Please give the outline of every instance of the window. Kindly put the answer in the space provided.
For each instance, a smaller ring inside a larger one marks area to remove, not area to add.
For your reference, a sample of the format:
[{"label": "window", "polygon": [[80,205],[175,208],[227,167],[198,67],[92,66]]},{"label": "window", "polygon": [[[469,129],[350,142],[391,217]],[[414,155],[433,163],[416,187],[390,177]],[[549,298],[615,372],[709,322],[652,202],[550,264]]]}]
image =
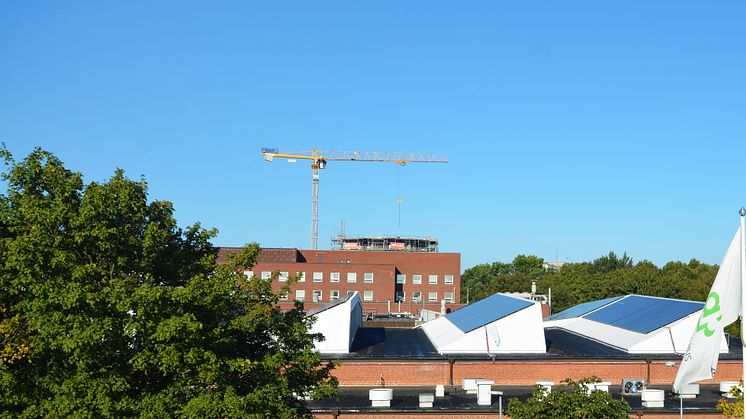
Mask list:
[{"label": "window", "polygon": [[313,272],[313,282],[322,282],[323,278],[323,272]]},{"label": "window", "polygon": [[305,282],[305,272],[297,272],[297,276],[298,282]]},{"label": "window", "polygon": [[430,285],[431,284],[437,284],[438,282],[438,275],[429,275],[428,280]]},{"label": "window", "polygon": [[279,300],[286,301],[288,300],[288,292],[285,292],[279,296]]},{"label": "window", "polygon": [[288,280],[289,272],[280,272],[279,281],[281,282],[285,282]]},{"label": "window", "polygon": [[246,279],[250,279],[254,278],[254,276],[253,271],[249,270],[245,270],[244,273],[244,274],[246,277]]},{"label": "window", "polygon": [[296,290],[295,295],[295,300],[300,301],[304,301],[305,299],[305,290]]},{"label": "window", "polygon": [[404,302],[405,300],[405,292],[401,291],[397,291],[395,294],[395,302]]},{"label": "window", "polygon": [[323,295],[322,290],[313,290],[312,292],[312,296],[313,302],[320,302],[322,299]]},{"label": "window", "polygon": [[349,272],[347,275],[347,282],[350,283],[355,283],[356,281],[356,273],[354,272]]},{"label": "window", "polygon": [[433,302],[437,301],[437,292],[429,292],[428,295],[428,300],[429,302]]},{"label": "window", "polygon": [[412,293],[412,301],[417,302],[421,302],[421,292],[419,291],[415,291],[413,292]]},{"label": "window", "polygon": [[355,292],[356,291],[347,291],[347,296],[352,296]]},{"label": "window", "polygon": [[269,271],[262,271],[261,274],[261,279],[266,280],[272,279],[271,278],[271,274],[273,274]]},{"label": "window", "polygon": [[374,278],[374,274],[370,272],[366,272],[365,274],[364,272],[364,282],[367,283],[373,283]]},{"label": "window", "polygon": [[330,275],[330,282],[339,282],[340,280],[340,273],[338,272],[331,272]]},{"label": "window", "polygon": [[373,299],[373,291],[364,291],[364,295],[363,300],[366,301],[372,301]]},{"label": "window", "polygon": [[453,275],[444,275],[444,283],[447,284],[453,284]]},{"label": "window", "polygon": [[405,284],[406,282],[406,274],[397,274],[396,277],[396,284]]},{"label": "window", "polygon": [[333,300],[339,299],[340,295],[340,294],[339,290],[331,290],[330,293],[330,301]]},{"label": "window", "polygon": [[444,300],[449,303],[453,303],[453,292],[445,292],[444,295]]},{"label": "window", "polygon": [[412,283],[415,284],[421,284],[422,282],[422,275],[418,274],[416,274],[412,276]]}]

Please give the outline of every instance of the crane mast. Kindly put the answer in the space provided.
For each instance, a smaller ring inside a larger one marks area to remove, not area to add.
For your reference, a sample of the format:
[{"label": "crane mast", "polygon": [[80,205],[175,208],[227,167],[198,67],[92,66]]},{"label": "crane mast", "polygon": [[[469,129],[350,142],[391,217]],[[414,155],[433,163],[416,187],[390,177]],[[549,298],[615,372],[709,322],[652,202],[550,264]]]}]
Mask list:
[{"label": "crane mast", "polygon": [[447,157],[433,154],[374,152],[329,151],[311,150],[305,153],[281,153],[275,148],[262,148],[261,152],[264,157],[265,161],[271,162],[276,158],[281,158],[291,161],[298,159],[311,161],[312,179],[310,249],[318,250],[318,234],[319,214],[318,210],[319,200],[319,171],[325,168],[328,161],[388,162],[403,165],[416,162],[421,163],[448,163]]}]

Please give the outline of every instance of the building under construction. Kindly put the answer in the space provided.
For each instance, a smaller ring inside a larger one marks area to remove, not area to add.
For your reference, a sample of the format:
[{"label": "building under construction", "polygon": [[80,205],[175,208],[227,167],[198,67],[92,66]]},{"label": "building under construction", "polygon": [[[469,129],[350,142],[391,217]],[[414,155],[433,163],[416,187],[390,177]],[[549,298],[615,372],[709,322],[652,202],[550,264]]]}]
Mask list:
[{"label": "building under construction", "polygon": [[430,237],[413,237],[385,236],[367,237],[363,236],[357,237],[350,237],[343,235],[339,235],[332,238],[332,246],[333,250],[366,251],[396,251],[419,252],[438,252],[438,240]]}]

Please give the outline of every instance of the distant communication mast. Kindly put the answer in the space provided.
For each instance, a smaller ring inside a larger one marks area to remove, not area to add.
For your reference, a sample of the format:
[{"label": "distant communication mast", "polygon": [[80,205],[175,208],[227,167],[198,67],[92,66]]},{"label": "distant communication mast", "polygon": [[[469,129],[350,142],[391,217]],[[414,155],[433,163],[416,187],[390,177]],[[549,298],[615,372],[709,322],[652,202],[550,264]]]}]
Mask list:
[{"label": "distant communication mast", "polygon": [[333,250],[368,251],[395,251],[418,252],[438,252],[438,240],[430,237],[400,237],[402,236],[348,237],[341,234],[332,238],[332,246]]}]

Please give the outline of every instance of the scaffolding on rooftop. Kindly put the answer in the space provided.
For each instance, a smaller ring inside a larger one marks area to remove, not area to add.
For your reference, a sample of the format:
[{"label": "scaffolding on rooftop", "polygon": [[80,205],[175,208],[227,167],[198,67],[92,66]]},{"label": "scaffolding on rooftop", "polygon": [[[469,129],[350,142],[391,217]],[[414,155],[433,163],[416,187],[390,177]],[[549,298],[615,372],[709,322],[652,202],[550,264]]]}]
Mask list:
[{"label": "scaffolding on rooftop", "polygon": [[438,240],[431,237],[412,237],[390,236],[382,236],[368,237],[364,236],[354,237],[349,237],[340,234],[332,238],[332,250],[338,250],[361,251],[395,251],[418,252],[438,252]]}]

